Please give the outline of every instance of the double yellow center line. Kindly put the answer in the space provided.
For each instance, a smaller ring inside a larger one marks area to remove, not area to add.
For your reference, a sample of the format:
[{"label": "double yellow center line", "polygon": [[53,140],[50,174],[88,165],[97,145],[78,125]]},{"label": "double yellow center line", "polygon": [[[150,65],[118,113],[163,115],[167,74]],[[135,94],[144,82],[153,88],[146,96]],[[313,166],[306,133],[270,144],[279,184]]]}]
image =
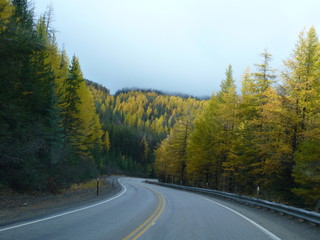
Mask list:
[{"label": "double yellow center line", "polygon": [[124,238],[121,240],[130,240],[128,239],[134,240],[138,239],[141,235],[145,233],[154,223],[156,221],[163,211],[165,204],[164,198],[163,197],[160,193],[156,192],[159,200],[158,206],[149,218],[139,226],[132,232]]}]

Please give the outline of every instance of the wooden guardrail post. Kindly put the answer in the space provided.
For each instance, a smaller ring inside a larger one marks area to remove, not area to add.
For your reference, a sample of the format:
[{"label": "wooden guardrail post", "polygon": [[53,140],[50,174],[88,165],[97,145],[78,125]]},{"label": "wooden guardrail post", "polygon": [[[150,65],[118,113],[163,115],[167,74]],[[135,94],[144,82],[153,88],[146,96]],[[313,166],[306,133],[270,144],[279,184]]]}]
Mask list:
[{"label": "wooden guardrail post", "polygon": [[99,194],[99,178],[97,178],[97,184],[96,193],[98,197]]}]

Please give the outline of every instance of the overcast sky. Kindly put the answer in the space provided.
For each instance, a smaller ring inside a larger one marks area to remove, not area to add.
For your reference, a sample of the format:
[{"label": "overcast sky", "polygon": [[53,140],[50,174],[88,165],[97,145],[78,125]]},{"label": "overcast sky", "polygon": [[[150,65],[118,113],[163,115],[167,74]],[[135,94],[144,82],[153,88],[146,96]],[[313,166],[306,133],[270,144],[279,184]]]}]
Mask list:
[{"label": "overcast sky", "polygon": [[266,49],[273,55],[272,67],[279,69],[283,68],[282,62],[289,57],[297,40],[298,34],[305,28],[313,26],[320,32],[319,0],[137,0],[35,0],[36,16],[46,11],[48,4],[54,8],[54,19],[53,26],[57,31],[57,39],[60,47],[64,45],[70,57],[74,54],[79,57],[83,73],[86,78],[99,83],[110,89],[112,93],[119,89],[127,87],[150,88],[173,92],[179,92],[198,96],[209,95],[214,91],[218,91],[221,81],[225,76],[225,70],[230,63],[233,67],[234,76],[240,87],[241,77],[246,67],[250,66],[254,71],[254,64],[261,62],[260,54]]}]

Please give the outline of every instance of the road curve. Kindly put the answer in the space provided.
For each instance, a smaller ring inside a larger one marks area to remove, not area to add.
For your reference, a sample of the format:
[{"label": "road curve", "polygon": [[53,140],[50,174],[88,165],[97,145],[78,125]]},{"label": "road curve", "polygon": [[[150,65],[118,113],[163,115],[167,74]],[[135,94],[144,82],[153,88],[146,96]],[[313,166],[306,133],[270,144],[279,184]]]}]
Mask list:
[{"label": "road curve", "polygon": [[145,184],[142,179],[132,178],[121,178],[122,191],[117,195],[100,202],[59,213],[30,221],[17,223],[13,225],[4,226],[0,228],[0,240],[23,239],[56,239],[75,239],[79,240],[98,239],[150,239],[154,240],[173,239],[243,239],[247,240],[254,239],[268,240],[273,239],[281,239],[277,235],[238,212],[210,198],[197,194],[153,185]]}]

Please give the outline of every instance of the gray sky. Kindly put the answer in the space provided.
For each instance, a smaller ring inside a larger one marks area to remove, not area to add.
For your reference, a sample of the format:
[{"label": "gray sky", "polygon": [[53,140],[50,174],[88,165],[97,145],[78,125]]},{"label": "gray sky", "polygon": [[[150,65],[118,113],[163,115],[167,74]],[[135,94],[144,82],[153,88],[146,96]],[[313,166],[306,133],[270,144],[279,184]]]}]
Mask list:
[{"label": "gray sky", "polygon": [[260,54],[266,49],[273,55],[272,67],[279,69],[283,68],[282,62],[289,57],[297,41],[299,32],[313,26],[319,31],[320,23],[319,19],[320,0],[158,0],[34,0],[37,16],[45,11],[50,4],[54,9],[54,27],[57,31],[57,39],[60,47],[64,45],[70,57],[75,54],[79,57],[83,72],[86,78],[99,83],[110,89],[112,93],[125,87],[151,88],[165,91],[186,93],[198,96],[209,95],[214,91],[218,91],[228,65],[232,64],[237,85],[240,86],[241,77],[246,67],[250,66],[254,70],[253,65],[261,62]]}]

